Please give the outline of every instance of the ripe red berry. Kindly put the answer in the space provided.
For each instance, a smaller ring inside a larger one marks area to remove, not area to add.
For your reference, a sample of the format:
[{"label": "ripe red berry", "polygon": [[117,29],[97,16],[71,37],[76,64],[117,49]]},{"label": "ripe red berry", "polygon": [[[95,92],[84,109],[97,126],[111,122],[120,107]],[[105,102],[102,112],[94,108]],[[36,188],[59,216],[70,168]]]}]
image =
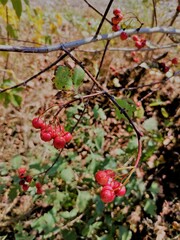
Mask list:
[{"label": "ripe red berry", "polygon": [[128,37],[127,33],[125,32],[121,32],[120,36],[121,40],[126,40]]},{"label": "ripe red berry", "polygon": [[173,65],[174,63],[174,65],[178,64],[178,58],[173,58],[171,61]]},{"label": "ripe red berry", "polygon": [[115,172],[114,171],[110,169],[106,169],[105,172],[109,177],[114,178],[115,176]]},{"label": "ripe red berry", "polygon": [[140,59],[136,57],[133,57],[133,61],[137,63],[141,62],[140,61]]},{"label": "ripe red berry", "polygon": [[25,184],[25,180],[23,179],[22,178],[19,182],[19,185],[24,185]]},{"label": "ripe red berry", "polygon": [[64,138],[65,137],[58,136],[54,138],[53,144],[56,149],[61,149],[65,147],[66,142]]},{"label": "ripe red berry", "polygon": [[120,184],[119,188],[115,190],[116,197],[117,196],[124,196],[126,192],[126,187],[121,184]]},{"label": "ripe red berry", "polygon": [[121,29],[119,25],[113,25],[112,27],[112,31],[116,32],[120,30]]},{"label": "ripe red berry", "polygon": [[118,189],[120,186],[120,182],[119,182],[115,180],[116,181],[112,181],[110,184],[110,185],[114,191],[115,190]]},{"label": "ripe red berry", "polygon": [[29,183],[31,182],[33,178],[29,175],[28,174],[25,178],[25,181]]},{"label": "ripe red berry", "polygon": [[41,129],[44,128],[45,124],[42,119],[38,118],[34,118],[32,121],[32,124],[34,128],[40,129],[41,127]]},{"label": "ripe red berry", "polygon": [[140,38],[136,35],[133,35],[132,37],[133,41],[138,41],[139,39]]},{"label": "ripe red berry", "polygon": [[36,194],[37,193],[38,194],[42,194],[43,192],[42,188],[37,188]]},{"label": "ripe red berry", "polygon": [[51,140],[52,139],[51,132],[47,132],[45,128],[43,131],[42,129],[40,136],[43,141],[47,142]]},{"label": "ripe red berry", "polygon": [[103,186],[107,184],[108,184],[108,182],[110,178],[106,172],[102,170],[101,170],[97,172],[96,171],[95,178],[95,179],[99,184]]},{"label": "ripe red berry", "polygon": [[136,40],[135,45],[138,49],[141,49],[142,48],[142,44],[141,41],[137,41]]},{"label": "ripe red berry", "polygon": [[64,140],[65,138],[66,143],[68,143],[72,140],[72,136],[70,132],[66,132],[63,136]]},{"label": "ripe red berry", "polygon": [[37,189],[42,187],[42,184],[40,182],[36,182],[35,186],[36,186]]},{"label": "ripe red berry", "polygon": [[19,178],[24,178],[27,170],[25,169],[27,168],[22,167],[18,169],[18,172]]},{"label": "ripe red berry", "polygon": [[108,186],[104,186],[106,187],[103,187],[100,193],[100,197],[101,199],[104,203],[108,203],[112,202],[115,198],[115,194],[113,189],[110,187],[108,189]]},{"label": "ripe red berry", "polygon": [[163,70],[164,73],[167,73],[168,72],[170,68],[167,66],[165,66]]},{"label": "ripe red berry", "polygon": [[117,15],[121,14],[121,10],[118,8],[117,8],[113,10],[113,14],[116,16],[119,16]]},{"label": "ripe red berry", "polygon": [[119,24],[120,20],[121,21],[119,17],[113,17],[111,20],[112,24],[115,25]]},{"label": "ripe red berry", "polygon": [[22,185],[22,190],[25,191],[27,191],[29,187],[29,185],[25,184]]},{"label": "ripe red berry", "polygon": [[144,47],[146,46],[146,39],[142,39],[140,40],[142,47]]},{"label": "ripe red berry", "polygon": [[180,5],[178,5],[176,11],[179,12],[180,12]]}]

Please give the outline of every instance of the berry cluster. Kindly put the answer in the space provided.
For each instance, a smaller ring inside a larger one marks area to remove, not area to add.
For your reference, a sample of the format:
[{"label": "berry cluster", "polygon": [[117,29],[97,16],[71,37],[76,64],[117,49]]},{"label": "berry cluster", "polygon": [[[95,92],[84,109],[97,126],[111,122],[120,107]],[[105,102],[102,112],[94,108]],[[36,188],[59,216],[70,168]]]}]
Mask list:
[{"label": "berry cluster", "polygon": [[140,36],[134,35],[133,34],[132,38],[135,43],[135,46],[139,49],[140,49],[146,46],[146,39],[142,38],[138,37]]},{"label": "berry cluster", "polygon": [[115,172],[111,170],[107,169],[109,170],[102,170],[98,171],[95,175],[95,179],[102,187],[100,194],[100,196],[101,200],[105,203],[109,203],[113,201],[117,196],[124,196],[126,192],[126,190],[125,186],[121,183],[119,181],[115,180]]},{"label": "berry cluster", "polygon": [[120,30],[120,26],[118,25],[123,18],[123,16],[120,9],[116,8],[118,9],[114,9],[113,12],[114,16],[111,20],[112,24],[112,31],[114,31],[115,32]]},{"label": "berry cluster", "polygon": [[[27,175],[27,171],[26,168],[22,167],[20,167],[17,172],[18,172],[18,176],[20,179],[19,184],[21,187],[23,191],[27,191],[28,190],[33,179],[30,175]],[[35,185],[37,190],[36,193],[38,194],[42,194],[43,192],[41,183],[38,182],[37,181]]]},{"label": "berry cluster", "polygon": [[53,146],[57,149],[61,149],[65,147],[66,143],[68,143],[71,141],[72,137],[71,133],[70,132],[66,132],[63,126],[59,125],[59,126],[54,127],[48,124],[48,125],[44,123],[44,121],[40,118],[35,118],[32,120],[32,124],[34,128],[39,129],[40,129],[40,136],[43,141],[48,142],[52,140],[53,140]]}]

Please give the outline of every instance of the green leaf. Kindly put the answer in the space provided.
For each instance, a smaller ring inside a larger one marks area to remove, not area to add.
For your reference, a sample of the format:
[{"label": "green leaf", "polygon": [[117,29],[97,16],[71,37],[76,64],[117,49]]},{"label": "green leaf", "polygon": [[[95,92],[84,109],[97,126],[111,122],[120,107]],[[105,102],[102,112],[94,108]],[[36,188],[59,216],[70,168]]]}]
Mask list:
[{"label": "green leaf", "polygon": [[0,1],[3,5],[7,5],[6,4],[8,0],[0,0]]},{"label": "green leaf", "polygon": [[169,116],[169,115],[165,108],[162,107],[161,110],[161,112],[164,118],[168,118]]},{"label": "green leaf", "polygon": [[12,4],[17,16],[19,17],[17,18],[20,18],[22,11],[22,4],[21,0],[11,0]]},{"label": "green leaf", "polygon": [[86,208],[91,198],[91,196],[89,192],[87,191],[79,191],[78,189],[78,196],[76,202],[76,207],[78,208],[79,212],[83,212]]},{"label": "green leaf", "polygon": [[75,208],[70,211],[68,211],[60,212],[60,216],[66,219],[70,219],[76,217],[78,212],[78,209]]},{"label": "green leaf", "polygon": [[125,227],[124,226],[120,226],[119,229],[120,235],[119,239],[122,240],[131,240],[132,238],[132,232]]},{"label": "green leaf", "polygon": [[159,192],[159,186],[157,182],[153,182],[150,187],[149,189],[151,193],[156,194]]},{"label": "green leaf", "polygon": [[71,228],[67,229],[63,229],[62,231],[63,239],[66,240],[76,240],[77,238],[77,234],[75,230],[73,229],[69,229]]},{"label": "green leaf", "polygon": [[11,165],[13,169],[18,169],[22,164],[22,159],[20,155],[13,157],[11,161]]},{"label": "green leaf", "polygon": [[73,76],[72,79],[73,77],[73,82],[75,86],[75,88],[78,88],[81,84],[84,79],[85,75],[85,73],[83,69],[79,67],[76,67],[74,70]]},{"label": "green leaf", "polygon": [[14,94],[11,94],[10,96],[11,102],[15,107],[19,107],[20,106],[22,101],[22,97],[18,95]]},{"label": "green leaf", "polygon": [[156,210],[157,208],[155,204],[155,201],[151,199],[147,199],[147,200],[144,207],[144,211],[149,214],[153,216],[156,214]]},{"label": "green leaf", "polygon": [[74,173],[71,167],[67,167],[66,169],[62,170],[61,175],[61,177],[65,182],[70,183],[71,183],[74,178]]},{"label": "green leaf", "polygon": [[154,131],[158,130],[158,123],[156,119],[157,118],[152,117],[144,121],[143,126],[147,131],[153,131],[154,129]]},{"label": "green leaf", "polygon": [[[132,118],[134,112],[136,109],[136,108],[133,101],[130,99],[120,99],[116,98],[117,103],[119,104],[121,108],[125,109],[125,110],[131,119],[131,116]],[[126,117],[121,113],[117,107],[115,109],[116,117],[119,119],[126,119]]]},{"label": "green leaf", "polygon": [[72,86],[72,73],[70,69],[66,66],[59,66],[57,70],[56,71],[56,72],[54,80],[55,87],[59,90],[63,90],[63,89],[67,90],[71,88]]},{"label": "green leaf", "polygon": [[95,131],[96,136],[95,141],[96,146],[99,151],[102,147],[104,143],[104,134],[105,134],[103,129],[99,128],[98,127]]},{"label": "green leaf", "polygon": [[29,5],[29,0],[24,0],[25,4],[29,6],[30,4]]},{"label": "green leaf", "polygon": [[8,24],[6,28],[7,31],[10,37],[13,38],[17,39],[17,32],[13,27],[11,24]]},{"label": "green leaf", "polygon": [[12,201],[17,197],[18,193],[19,186],[17,187],[12,187],[9,192],[9,197],[11,201],[12,199]]}]

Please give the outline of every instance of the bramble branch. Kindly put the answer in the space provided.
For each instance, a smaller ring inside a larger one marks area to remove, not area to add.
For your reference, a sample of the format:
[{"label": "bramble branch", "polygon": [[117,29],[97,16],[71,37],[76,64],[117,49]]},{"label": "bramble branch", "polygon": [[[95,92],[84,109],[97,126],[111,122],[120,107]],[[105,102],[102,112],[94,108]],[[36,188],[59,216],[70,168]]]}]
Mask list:
[{"label": "bramble branch", "polygon": [[[63,48],[69,49],[76,48],[80,46],[100,41],[107,40],[108,40],[119,37],[120,33],[124,30],[120,30],[120,31],[113,33],[99,35],[96,37],[92,36],[87,38],[74,41],[65,43],[61,43],[57,44],[44,46],[40,47],[32,47],[16,46],[4,45],[0,45],[0,51],[13,52],[32,53],[46,53],[54,51],[63,50]],[[180,29],[176,29],[171,27],[158,27],[150,28],[146,27],[148,28],[140,28],[137,32],[137,29],[128,29],[124,31],[127,33],[129,37],[130,36],[134,34],[147,34],[158,33],[173,34],[180,35]]]}]

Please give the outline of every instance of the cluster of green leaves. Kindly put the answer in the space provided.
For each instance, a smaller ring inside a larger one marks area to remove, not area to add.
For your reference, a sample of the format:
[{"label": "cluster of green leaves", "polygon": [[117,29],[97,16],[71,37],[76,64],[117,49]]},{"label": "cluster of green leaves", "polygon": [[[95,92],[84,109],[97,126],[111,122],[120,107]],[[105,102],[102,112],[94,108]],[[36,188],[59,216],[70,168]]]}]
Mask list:
[{"label": "cluster of green leaves", "polygon": [[[15,11],[17,16],[19,17],[17,18],[20,18],[22,13],[22,1],[20,0],[10,0]],[[0,4],[1,3],[5,6],[8,2],[8,0],[0,0]],[[29,5],[29,0],[24,0],[25,4]]]}]

